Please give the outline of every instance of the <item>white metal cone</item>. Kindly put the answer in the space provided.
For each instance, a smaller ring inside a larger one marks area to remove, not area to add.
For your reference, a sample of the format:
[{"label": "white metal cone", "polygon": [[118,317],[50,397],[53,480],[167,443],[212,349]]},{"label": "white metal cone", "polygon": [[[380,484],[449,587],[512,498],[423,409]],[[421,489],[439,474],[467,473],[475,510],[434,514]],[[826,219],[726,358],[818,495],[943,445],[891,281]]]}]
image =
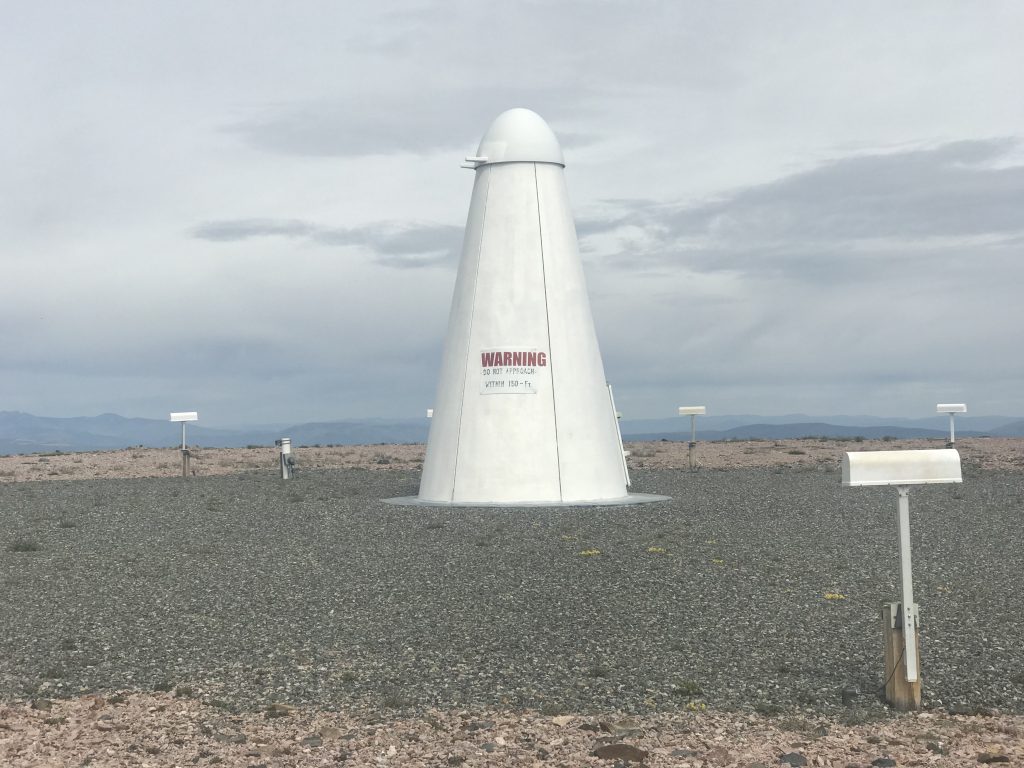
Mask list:
[{"label": "white metal cone", "polygon": [[525,108],[502,112],[485,135],[475,158],[467,159],[476,174],[419,491],[419,502],[467,504],[553,504],[624,501],[629,497],[621,442],[592,319],[564,177],[564,160],[556,137],[542,118]]}]

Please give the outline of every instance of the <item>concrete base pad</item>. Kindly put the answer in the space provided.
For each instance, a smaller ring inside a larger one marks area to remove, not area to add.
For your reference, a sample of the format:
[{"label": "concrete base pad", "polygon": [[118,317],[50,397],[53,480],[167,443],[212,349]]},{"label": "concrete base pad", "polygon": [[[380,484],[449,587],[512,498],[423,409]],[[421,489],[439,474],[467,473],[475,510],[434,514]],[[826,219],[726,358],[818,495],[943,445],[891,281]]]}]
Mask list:
[{"label": "concrete base pad", "polygon": [[620,506],[643,504],[668,501],[672,498],[662,495],[635,493],[622,498],[565,502],[556,501],[544,502],[506,502],[498,503],[476,502],[450,502],[423,500],[416,496],[399,497],[383,499],[385,503],[400,506],[412,506],[445,508],[450,507],[465,507],[482,508],[486,507],[505,508],[534,507],[548,508],[561,507]]}]

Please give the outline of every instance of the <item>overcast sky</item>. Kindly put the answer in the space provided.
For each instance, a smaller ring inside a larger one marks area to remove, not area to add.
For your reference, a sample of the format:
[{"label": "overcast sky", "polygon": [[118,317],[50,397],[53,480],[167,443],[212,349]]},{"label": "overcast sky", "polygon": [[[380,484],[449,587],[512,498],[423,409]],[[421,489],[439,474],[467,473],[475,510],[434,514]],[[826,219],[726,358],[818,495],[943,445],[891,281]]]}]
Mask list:
[{"label": "overcast sky", "polygon": [[1024,3],[586,2],[59,2],[3,0],[0,38],[0,409],[55,416],[115,413],[165,419],[168,411],[197,409],[206,425],[417,416],[432,403],[474,173],[459,168],[498,112],[521,105],[541,113],[559,136],[606,373],[627,418],[671,416],[680,404],[706,404],[711,413],[929,415],[938,401],[966,401],[972,414],[1024,414]]}]

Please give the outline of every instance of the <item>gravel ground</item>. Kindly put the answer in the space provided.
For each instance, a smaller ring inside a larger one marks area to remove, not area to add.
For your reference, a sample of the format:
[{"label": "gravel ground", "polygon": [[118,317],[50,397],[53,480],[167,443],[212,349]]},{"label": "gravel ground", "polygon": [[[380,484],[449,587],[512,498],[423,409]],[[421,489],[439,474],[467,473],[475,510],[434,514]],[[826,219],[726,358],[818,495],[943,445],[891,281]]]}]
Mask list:
[{"label": "gravel ground", "polygon": [[[645,469],[634,474],[634,490],[671,494],[674,501],[640,507],[500,510],[396,508],[379,499],[416,493],[418,472],[313,469],[284,484],[271,471],[212,477],[7,483],[0,490],[0,698],[76,696],[86,691],[176,689],[227,709],[254,710],[279,701],[325,710],[416,712],[428,707],[533,709],[545,714],[601,712],[648,713],[699,709],[880,714],[881,654],[880,604],[898,598],[894,489],[841,489],[834,466],[687,472]],[[922,657],[926,707],[1024,713],[1024,538],[1020,523],[1024,478],[1021,473],[969,470],[962,486],[922,487],[911,492],[915,586],[923,617]],[[845,687],[860,691],[845,711],[839,693]]]}]

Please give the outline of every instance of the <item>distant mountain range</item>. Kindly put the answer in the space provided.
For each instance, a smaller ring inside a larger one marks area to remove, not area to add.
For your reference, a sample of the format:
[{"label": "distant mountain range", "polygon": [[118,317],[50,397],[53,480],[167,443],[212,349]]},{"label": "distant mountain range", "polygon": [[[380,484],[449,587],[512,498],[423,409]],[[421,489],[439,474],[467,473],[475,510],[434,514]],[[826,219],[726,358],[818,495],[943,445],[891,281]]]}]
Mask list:
[{"label": "distant mountain range", "polygon": [[[123,417],[112,413],[93,417],[53,418],[0,410],[0,454],[66,451],[111,450],[137,446],[168,447],[180,444],[180,426],[163,420]],[[920,419],[883,418],[864,416],[843,416],[813,417],[797,414],[775,418],[752,415],[699,417],[699,440],[786,439],[805,437],[940,438],[948,434],[948,419],[942,416]],[[271,445],[279,437],[290,437],[295,445],[425,443],[430,422],[423,419],[358,419],[306,423],[277,428],[265,427],[218,429],[189,423],[186,436],[190,445],[213,447],[244,447],[250,445]],[[664,440],[689,440],[689,419],[675,418],[621,421],[624,441]],[[990,436],[1024,437],[1024,418],[957,416],[956,435],[966,437]]]}]

